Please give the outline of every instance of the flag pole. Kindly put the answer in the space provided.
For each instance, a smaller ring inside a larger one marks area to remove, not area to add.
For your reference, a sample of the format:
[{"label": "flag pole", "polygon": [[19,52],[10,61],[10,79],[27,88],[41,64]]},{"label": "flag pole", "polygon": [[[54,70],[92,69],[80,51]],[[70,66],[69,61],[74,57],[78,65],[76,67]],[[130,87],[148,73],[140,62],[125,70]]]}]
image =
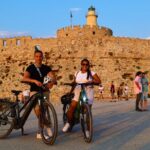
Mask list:
[{"label": "flag pole", "polygon": [[71,29],[73,25],[72,24],[72,17],[73,19],[72,11],[70,11],[70,17]]}]

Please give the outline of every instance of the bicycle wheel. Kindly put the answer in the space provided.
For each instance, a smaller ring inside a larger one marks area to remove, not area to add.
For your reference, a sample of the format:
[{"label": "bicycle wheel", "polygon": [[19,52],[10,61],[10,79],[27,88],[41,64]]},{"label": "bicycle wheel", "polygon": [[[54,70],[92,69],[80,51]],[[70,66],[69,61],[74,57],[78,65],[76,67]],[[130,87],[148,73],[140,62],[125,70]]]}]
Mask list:
[{"label": "bicycle wheel", "polygon": [[83,104],[83,106],[81,108],[81,114],[80,121],[82,130],[84,134],[84,138],[85,142],[91,143],[90,142],[92,141],[93,135],[93,123],[92,114],[88,104]]},{"label": "bicycle wheel", "polygon": [[58,124],[56,112],[52,104],[46,101],[43,104],[41,116],[41,133],[43,142],[50,145],[54,144],[55,141],[57,136],[58,130]]},{"label": "bicycle wheel", "polygon": [[14,120],[11,116],[11,108],[12,104],[6,101],[0,101],[0,139],[6,138],[11,132],[14,127]]}]

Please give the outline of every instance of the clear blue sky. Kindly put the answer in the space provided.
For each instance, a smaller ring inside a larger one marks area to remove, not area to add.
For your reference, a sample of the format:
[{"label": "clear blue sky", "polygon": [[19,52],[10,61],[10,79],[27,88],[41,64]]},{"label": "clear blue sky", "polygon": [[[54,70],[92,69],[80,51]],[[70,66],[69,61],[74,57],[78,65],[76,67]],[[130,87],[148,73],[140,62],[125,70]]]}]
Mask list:
[{"label": "clear blue sky", "polygon": [[70,25],[70,10],[72,10],[73,16],[73,25],[84,25],[86,22],[85,16],[90,5],[94,5],[99,16],[98,19],[98,24],[101,26],[105,26],[111,28],[113,31],[115,36],[121,36],[132,37],[145,38],[150,37],[150,0],[0,0],[0,37],[19,35],[30,35],[33,37],[50,37],[55,36],[57,29]]}]

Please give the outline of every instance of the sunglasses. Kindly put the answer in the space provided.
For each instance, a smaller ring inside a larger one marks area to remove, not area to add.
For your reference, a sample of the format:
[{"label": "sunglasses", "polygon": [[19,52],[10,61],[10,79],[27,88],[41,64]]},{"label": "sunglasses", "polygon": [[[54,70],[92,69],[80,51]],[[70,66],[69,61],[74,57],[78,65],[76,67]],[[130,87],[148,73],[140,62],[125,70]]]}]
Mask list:
[{"label": "sunglasses", "polygon": [[84,66],[88,66],[90,65],[86,63],[84,63],[80,65]]}]

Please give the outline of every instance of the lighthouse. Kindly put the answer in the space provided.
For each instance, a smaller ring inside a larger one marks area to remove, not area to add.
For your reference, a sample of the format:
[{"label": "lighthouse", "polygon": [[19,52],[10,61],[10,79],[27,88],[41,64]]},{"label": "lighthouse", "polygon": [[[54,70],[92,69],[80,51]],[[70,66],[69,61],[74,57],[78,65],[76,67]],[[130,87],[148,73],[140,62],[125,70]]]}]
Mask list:
[{"label": "lighthouse", "polygon": [[89,9],[88,7],[88,11],[86,17],[86,25],[88,25],[92,27],[93,26],[98,26],[97,22],[97,18],[98,16],[95,11],[95,9],[92,5]]}]

